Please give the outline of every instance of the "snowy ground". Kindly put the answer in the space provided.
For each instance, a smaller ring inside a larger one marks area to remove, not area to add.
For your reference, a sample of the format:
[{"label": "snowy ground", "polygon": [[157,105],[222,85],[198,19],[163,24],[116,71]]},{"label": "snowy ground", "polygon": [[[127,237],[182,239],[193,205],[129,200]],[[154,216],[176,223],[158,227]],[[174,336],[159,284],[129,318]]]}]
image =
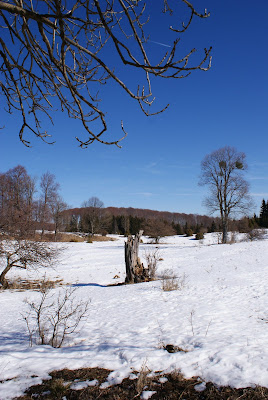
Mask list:
[{"label": "snowy ground", "polygon": [[[238,243],[230,245],[218,245],[216,237],[209,233],[203,243],[184,237],[165,238],[159,246],[163,260],[159,264],[158,274],[170,268],[179,276],[186,274],[186,285],[182,290],[162,292],[161,281],[123,286],[105,286],[124,280],[124,237],[112,242],[76,243],[67,243],[60,262],[55,269],[27,272],[27,278],[35,279],[45,274],[48,279],[63,279],[65,283],[76,285],[76,299],[90,300],[88,317],[65,346],[59,349],[39,345],[29,346],[26,327],[23,318],[27,309],[24,299],[35,300],[40,295],[33,291],[22,292],[8,290],[0,293],[0,400],[6,400],[22,394],[28,386],[39,383],[53,370],[66,368],[73,369],[84,367],[102,367],[114,371],[109,377],[109,384],[119,382],[133,371],[138,371],[145,365],[152,371],[179,369],[186,377],[199,376],[206,381],[211,381],[219,385],[229,385],[236,387],[259,385],[268,387],[268,240]],[[169,343],[178,346],[188,351],[170,354],[162,347]],[[140,246],[141,258],[145,250],[155,247],[145,243]],[[14,270],[10,275],[26,277],[25,271]]]}]

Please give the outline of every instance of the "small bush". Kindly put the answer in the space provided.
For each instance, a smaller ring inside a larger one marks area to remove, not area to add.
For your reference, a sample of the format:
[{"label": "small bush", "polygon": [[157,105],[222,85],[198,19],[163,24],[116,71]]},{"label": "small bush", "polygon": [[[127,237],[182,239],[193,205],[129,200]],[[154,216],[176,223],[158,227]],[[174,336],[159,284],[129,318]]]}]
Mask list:
[{"label": "small bush", "polygon": [[190,229],[187,229],[185,233],[186,237],[190,237],[193,236],[193,232],[192,229],[188,228]]},{"label": "small bush", "polygon": [[255,229],[251,230],[251,231],[247,233],[247,239],[251,241],[261,240],[264,239],[264,231],[260,229]]},{"label": "small bush", "polygon": [[150,281],[155,279],[156,272],[158,263],[160,260],[161,259],[158,248],[155,248],[154,250],[150,252],[146,251],[144,255],[145,260],[146,258],[147,265],[148,277]]},{"label": "small bush", "polygon": [[199,231],[196,235],[196,240],[200,240],[204,239],[204,233],[200,231],[200,233]]},{"label": "small bush", "polygon": [[88,236],[87,239],[87,243],[93,243],[92,237],[90,236]]},{"label": "small bush", "polygon": [[26,316],[23,316],[27,327],[30,346],[34,343],[44,345],[49,345],[55,348],[61,348],[67,337],[67,336],[75,332],[82,319],[86,316],[89,302],[75,301],[74,296],[75,289],[71,288],[61,289],[56,299],[51,292],[51,289],[46,286],[40,290],[40,298],[39,302],[34,302],[24,301],[29,305],[29,310]]},{"label": "small bush", "polygon": [[162,290],[165,291],[181,290],[184,288],[185,288],[187,281],[186,283],[187,278],[186,274],[181,275],[183,276],[177,277],[172,270],[166,270],[161,277],[162,283]]}]

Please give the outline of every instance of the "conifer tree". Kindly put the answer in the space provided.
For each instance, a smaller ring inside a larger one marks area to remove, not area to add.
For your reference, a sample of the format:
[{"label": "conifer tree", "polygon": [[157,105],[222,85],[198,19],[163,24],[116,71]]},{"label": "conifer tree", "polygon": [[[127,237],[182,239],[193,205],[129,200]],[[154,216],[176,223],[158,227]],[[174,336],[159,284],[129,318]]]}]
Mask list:
[{"label": "conifer tree", "polygon": [[268,227],[268,200],[266,203],[264,199],[262,201],[260,212],[259,222],[260,226],[264,227]]}]

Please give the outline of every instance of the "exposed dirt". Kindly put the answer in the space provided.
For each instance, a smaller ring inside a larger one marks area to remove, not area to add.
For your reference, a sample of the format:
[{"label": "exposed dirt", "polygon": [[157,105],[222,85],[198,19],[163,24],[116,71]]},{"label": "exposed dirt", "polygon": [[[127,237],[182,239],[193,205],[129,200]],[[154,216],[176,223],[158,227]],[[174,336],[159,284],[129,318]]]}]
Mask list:
[{"label": "exposed dirt", "polygon": [[[124,379],[121,384],[116,385],[101,389],[100,385],[106,381],[108,376],[111,371],[105,369],[95,368],[84,368],[76,370],[70,370],[66,369],[59,371],[54,371],[50,374],[52,379],[43,381],[42,384],[30,387],[26,392],[24,396],[16,398],[16,400],[30,400],[34,399],[41,400],[63,399],[70,400],[128,400],[141,399],[141,395],[142,391],[152,391],[156,392],[149,398],[152,400],[186,400],[190,399],[197,400],[239,400],[247,400],[268,399],[268,389],[260,387],[235,389],[228,387],[217,387],[211,383],[204,384],[199,378],[184,379],[179,372],[164,375],[159,372],[152,377],[148,376],[148,371],[143,371],[134,379]],[[97,380],[96,386],[88,386],[79,390],[72,389],[71,384],[79,382],[92,381]],[[199,392],[198,389],[204,389]]]}]

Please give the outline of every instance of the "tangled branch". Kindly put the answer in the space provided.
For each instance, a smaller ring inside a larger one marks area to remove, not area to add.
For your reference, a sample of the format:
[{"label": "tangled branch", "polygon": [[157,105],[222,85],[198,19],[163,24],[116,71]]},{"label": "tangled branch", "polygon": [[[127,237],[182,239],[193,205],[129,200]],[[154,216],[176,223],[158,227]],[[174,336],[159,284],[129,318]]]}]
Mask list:
[{"label": "tangled branch", "polygon": [[[9,1],[0,1],[0,24],[1,28],[0,45],[0,91],[6,101],[6,111],[11,113],[15,110],[20,112],[22,121],[19,133],[20,140],[27,146],[31,144],[25,137],[25,131],[30,132],[45,141],[49,141],[50,135],[42,129],[40,114],[46,116],[53,124],[52,113],[54,107],[58,107],[71,118],[80,120],[88,136],[85,140],[77,137],[80,146],[85,147],[96,141],[104,144],[117,146],[126,135],[122,123],[123,137],[114,141],[107,141],[101,138],[107,128],[104,111],[99,107],[98,93],[93,90],[106,83],[109,78],[113,80],[132,98],[138,102],[145,115],[153,115],[148,111],[154,100],[150,80],[151,76],[166,78],[184,78],[195,70],[209,70],[211,63],[211,48],[204,50],[204,55],[196,65],[190,65],[191,56],[197,50],[193,49],[182,57],[177,57],[179,38],[175,39],[169,51],[161,55],[157,63],[151,63],[146,46],[148,39],[146,30],[148,19],[146,0],[79,0],[75,2],[64,0],[11,0]],[[104,51],[107,45],[112,47],[124,65],[143,71],[145,82],[134,91],[126,84],[114,70],[113,60],[106,62]],[[175,33],[183,33],[188,29],[194,17],[205,18],[209,16],[206,10],[203,14],[197,12],[192,4],[185,0],[177,0],[186,4],[190,11],[188,23],[183,23],[181,29],[170,27]],[[163,0],[164,4],[163,12],[173,12],[167,0]],[[97,132],[92,130],[92,122],[97,120],[100,124]],[[165,111],[166,107],[157,112]]]}]

